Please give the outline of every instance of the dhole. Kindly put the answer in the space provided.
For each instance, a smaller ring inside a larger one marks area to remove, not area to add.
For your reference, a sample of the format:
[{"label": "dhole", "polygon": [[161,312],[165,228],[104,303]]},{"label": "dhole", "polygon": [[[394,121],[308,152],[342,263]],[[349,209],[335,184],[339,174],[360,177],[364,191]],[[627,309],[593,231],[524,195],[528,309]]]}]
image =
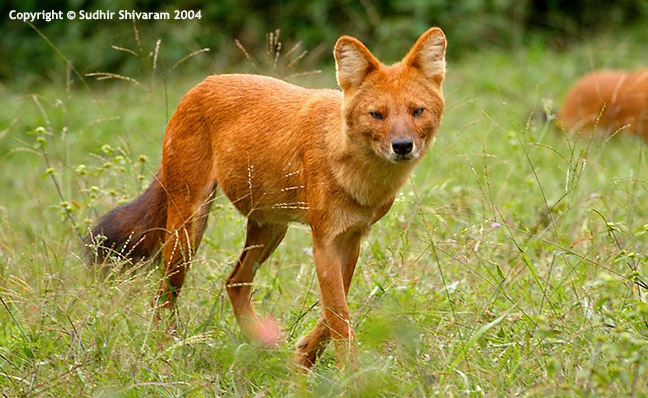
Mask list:
[{"label": "dhole", "polygon": [[334,340],[339,365],[355,346],[346,298],[359,253],[361,240],[375,222],[385,215],[413,168],[426,153],[438,129],[444,104],[442,86],[445,73],[446,38],[440,28],[431,28],[422,35],[402,60],[391,66],[382,65],[361,42],[345,35],[337,41],[334,51],[338,83],[342,91],[302,88],[268,77],[249,75],[216,75],[208,77],[186,94],[168,123],[164,140],[162,163],[152,183],[140,197],[107,213],[91,232],[93,241],[100,242],[96,259],[102,262],[110,251],[118,250],[136,259],[149,257],[162,247],[165,273],[154,303],[173,310],[189,266],[203,236],[213,195],[218,186],[248,221],[245,248],[225,284],[236,319],[246,337],[268,345],[275,344],[282,336],[273,319],[258,317],[251,303],[251,285],[257,267],[267,259],[284,237],[288,224],[294,222],[308,224],[312,232],[314,261],[321,293],[322,315],[312,331],[299,341],[294,360],[302,368],[310,368],[330,338]]},{"label": "dhole", "polygon": [[612,133],[626,126],[625,130],[648,139],[648,70],[629,72],[608,70],[606,71],[596,71],[581,78],[572,86],[567,95],[565,103],[557,118],[566,130],[592,129],[596,127],[607,132]]}]

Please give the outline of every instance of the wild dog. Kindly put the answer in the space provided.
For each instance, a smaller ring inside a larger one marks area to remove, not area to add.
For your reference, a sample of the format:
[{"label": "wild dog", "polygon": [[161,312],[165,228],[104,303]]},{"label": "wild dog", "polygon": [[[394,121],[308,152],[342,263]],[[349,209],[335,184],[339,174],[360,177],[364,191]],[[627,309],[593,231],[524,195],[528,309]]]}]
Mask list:
[{"label": "wild dog", "polygon": [[627,131],[648,139],[648,70],[629,72],[614,70],[603,70],[588,74],[578,80],[569,90],[563,107],[558,116],[558,120],[566,130],[591,130],[595,128],[609,133],[613,133],[623,128],[622,132]]},{"label": "wild dog", "polygon": [[322,316],[312,330],[299,341],[294,360],[300,367],[311,368],[331,337],[334,341],[339,364],[343,363],[353,349],[354,335],[347,305],[347,294],[356,265],[362,240],[373,224],[385,215],[416,164],[424,157],[438,130],[444,105],[442,86],[445,74],[446,39],[440,28],[432,28],[422,34],[402,60],[390,66],[382,65],[358,39],[347,36],[339,38],[334,49],[338,85],[342,90],[306,89],[269,77],[239,74],[210,76],[187,93],[168,123],[164,140],[162,163],[148,189],[134,201],[107,212],[91,232],[93,239],[102,236],[97,258],[102,261],[110,250],[120,247],[133,258],[147,258],[161,248],[165,273],[155,300],[156,305],[173,310],[192,259],[201,241],[215,190],[219,187],[240,213],[247,217],[247,235],[243,251],[226,283],[226,289],[237,321],[245,337],[268,345],[275,344],[282,335],[274,320],[257,316],[251,302],[251,286],[256,270],[272,253],[282,240],[291,221],[308,224],[312,233],[313,254],[321,295]]}]

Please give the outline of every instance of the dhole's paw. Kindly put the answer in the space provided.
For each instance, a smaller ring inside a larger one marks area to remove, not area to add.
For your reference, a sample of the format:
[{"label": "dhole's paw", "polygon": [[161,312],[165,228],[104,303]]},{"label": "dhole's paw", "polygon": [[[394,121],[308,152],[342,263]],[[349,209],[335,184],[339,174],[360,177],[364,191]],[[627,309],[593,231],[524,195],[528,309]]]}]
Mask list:
[{"label": "dhole's paw", "polygon": [[274,318],[270,316],[266,316],[261,318],[255,326],[254,334],[256,339],[263,347],[270,348],[276,347],[283,342],[283,332]]},{"label": "dhole's paw", "polygon": [[323,350],[325,346],[321,342],[316,344],[308,338],[310,336],[304,336],[298,341],[296,351],[293,357],[293,362],[298,370],[307,372],[312,369],[319,355]]}]

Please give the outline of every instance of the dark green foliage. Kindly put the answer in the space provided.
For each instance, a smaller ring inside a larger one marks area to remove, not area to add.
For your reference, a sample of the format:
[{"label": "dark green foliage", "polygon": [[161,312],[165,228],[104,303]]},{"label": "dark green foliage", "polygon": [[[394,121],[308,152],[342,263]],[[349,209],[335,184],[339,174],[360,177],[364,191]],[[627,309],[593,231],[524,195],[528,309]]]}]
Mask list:
[{"label": "dark green foliage", "polygon": [[[561,47],[579,38],[586,37],[601,27],[627,25],[648,16],[646,3],[629,0],[611,2],[602,0],[587,1],[529,0],[467,0],[463,1],[421,0],[354,1],[340,0],[287,0],[280,3],[249,0],[223,0],[212,2],[181,0],[172,5],[158,0],[138,1],[76,0],[10,1],[0,5],[0,54],[0,80],[27,85],[53,78],[53,74],[63,77],[68,60],[80,73],[103,71],[132,75],[142,64],[128,53],[109,49],[114,45],[136,51],[141,59],[149,57],[149,52],[140,52],[141,48],[154,48],[158,37],[164,50],[159,61],[163,64],[172,64],[188,53],[207,47],[221,56],[201,59],[193,63],[194,67],[221,72],[225,65],[232,66],[244,60],[244,54],[236,49],[233,40],[237,38],[252,54],[264,49],[266,33],[280,29],[282,37],[303,41],[303,48],[310,49],[311,63],[332,62],[328,52],[341,34],[351,34],[365,41],[383,59],[392,61],[402,56],[401,52],[423,31],[430,26],[441,26],[451,39],[449,53],[451,57],[490,45],[510,47],[527,42],[530,37],[540,35],[548,37],[550,42]],[[137,21],[137,28],[150,43],[136,43],[133,38],[133,22],[116,18],[112,20],[35,22],[34,27],[42,32],[66,56],[67,62],[26,23],[8,19],[11,9],[22,11],[67,10],[125,10],[170,12],[173,18],[173,10],[201,10],[201,20]]]}]

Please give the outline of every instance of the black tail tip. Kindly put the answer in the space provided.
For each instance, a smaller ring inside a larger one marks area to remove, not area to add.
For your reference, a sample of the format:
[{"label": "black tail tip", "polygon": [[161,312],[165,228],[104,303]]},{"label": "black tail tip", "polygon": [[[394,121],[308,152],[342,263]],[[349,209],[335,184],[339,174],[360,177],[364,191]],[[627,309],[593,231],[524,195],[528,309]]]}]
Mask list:
[{"label": "black tail tip", "polygon": [[121,219],[117,216],[119,212],[118,208],[106,214],[90,232],[85,240],[86,256],[88,264],[103,264],[110,262],[130,265],[150,259],[154,261],[159,258],[159,250],[161,246],[162,232],[158,229],[152,229],[144,231],[138,230]]},{"label": "black tail tip", "polygon": [[91,264],[101,264],[106,261],[115,248],[106,244],[108,238],[104,235],[95,227],[86,236],[84,240],[85,255],[86,263]]},{"label": "black tail tip", "polygon": [[89,233],[85,240],[86,254],[88,263],[95,264],[102,264],[112,259],[116,262],[128,261],[133,262],[137,259],[133,255],[133,242],[134,232],[129,232],[127,227],[120,220],[120,207],[110,211],[103,216],[98,223]]}]

